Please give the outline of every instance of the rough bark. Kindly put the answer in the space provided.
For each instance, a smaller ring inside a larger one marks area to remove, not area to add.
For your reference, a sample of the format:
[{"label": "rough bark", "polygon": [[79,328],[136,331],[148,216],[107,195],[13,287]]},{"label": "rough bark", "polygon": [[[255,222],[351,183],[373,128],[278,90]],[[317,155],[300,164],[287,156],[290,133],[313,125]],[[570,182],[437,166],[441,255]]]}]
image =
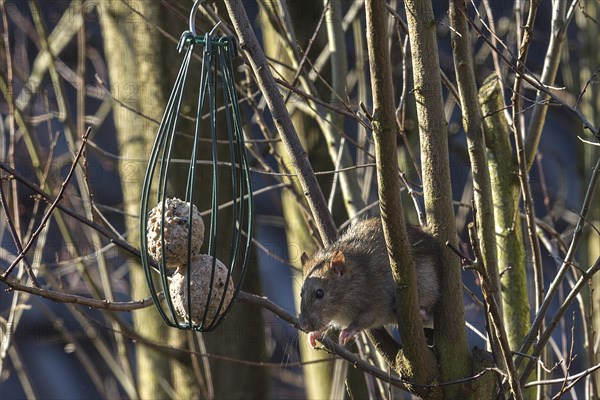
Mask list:
[{"label": "rough bark", "polygon": [[[367,0],[365,4],[366,14],[367,41],[374,110],[372,121],[377,163],[377,176],[382,224],[394,279],[397,285],[396,296],[398,326],[404,350],[396,355],[386,354],[386,358],[395,360],[392,366],[402,375],[413,381],[420,383],[432,383],[438,376],[435,357],[427,345],[420,316],[416,278],[412,248],[407,235],[400,195],[400,179],[396,169],[397,157],[397,129],[394,104],[393,89],[388,44],[381,38],[388,37],[386,19],[387,12],[384,2],[376,0]],[[427,393],[430,398],[442,395],[440,390]]]},{"label": "rough bark", "polygon": [[[411,49],[414,84],[421,148],[423,187],[427,224],[442,242],[456,243],[456,238],[449,165],[447,135],[447,123],[444,116],[441,89],[441,79],[434,18],[431,1],[410,0],[405,2]],[[461,273],[457,258],[450,250],[444,249],[441,276],[441,300],[435,312],[434,322],[435,342],[439,353],[438,357],[443,381],[450,381],[469,375],[469,358],[464,321],[464,307],[462,295]],[[445,386],[444,398],[457,398],[457,386]]]},{"label": "rough bark", "polygon": [[494,218],[494,211],[492,205],[492,193],[488,168],[488,162],[485,150],[485,141],[482,123],[481,112],[478,99],[477,85],[473,63],[473,55],[472,42],[466,18],[466,4],[464,0],[451,0],[450,5],[450,20],[454,65],[461,106],[463,127],[466,133],[468,151],[473,179],[474,201],[476,209],[477,233],[483,257],[484,264],[492,293],[499,307],[499,311],[502,315],[502,306],[500,290],[500,280],[497,263]]}]

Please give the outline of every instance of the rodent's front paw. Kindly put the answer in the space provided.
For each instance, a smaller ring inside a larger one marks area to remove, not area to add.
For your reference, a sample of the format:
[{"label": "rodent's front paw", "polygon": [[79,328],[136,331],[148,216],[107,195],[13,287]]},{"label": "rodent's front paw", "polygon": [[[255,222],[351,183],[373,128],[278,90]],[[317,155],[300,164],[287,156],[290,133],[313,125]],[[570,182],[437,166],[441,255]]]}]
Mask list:
[{"label": "rodent's front paw", "polygon": [[321,338],[322,332],[322,331],[318,330],[320,331],[313,331],[308,333],[308,342],[310,346],[310,347],[314,349],[316,346],[316,341]]},{"label": "rodent's front paw", "polygon": [[346,345],[358,332],[358,331],[354,325],[353,323],[346,328],[341,331],[339,337],[339,343],[342,345]]}]

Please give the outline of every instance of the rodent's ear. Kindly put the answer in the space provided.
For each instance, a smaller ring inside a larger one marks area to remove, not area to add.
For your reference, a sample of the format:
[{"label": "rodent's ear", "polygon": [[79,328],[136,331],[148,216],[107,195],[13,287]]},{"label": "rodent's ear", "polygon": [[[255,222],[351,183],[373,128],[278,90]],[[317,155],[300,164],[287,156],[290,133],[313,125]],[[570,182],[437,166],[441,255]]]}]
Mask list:
[{"label": "rodent's ear", "polygon": [[301,262],[302,266],[303,276],[306,277],[310,271],[309,270],[310,267],[308,261],[309,261],[309,257],[308,256],[304,251],[301,255]]},{"label": "rodent's ear", "polygon": [[307,262],[309,258],[307,254],[305,253],[307,252],[303,252],[301,255],[301,263],[303,267]]},{"label": "rodent's ear", "polygon": [[345,257],[341,250],[336,250],[333,254],[331,261],[330,266],[333,272],[337,274],[339,276],[343,275],[345,271]]}]

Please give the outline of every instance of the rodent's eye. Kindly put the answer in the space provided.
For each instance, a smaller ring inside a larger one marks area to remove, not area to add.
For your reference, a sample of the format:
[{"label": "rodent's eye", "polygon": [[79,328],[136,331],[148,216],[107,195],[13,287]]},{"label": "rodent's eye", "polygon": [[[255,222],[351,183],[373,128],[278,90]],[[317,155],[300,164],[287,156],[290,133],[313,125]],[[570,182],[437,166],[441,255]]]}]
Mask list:
[{"label": "rodent's eye", "polygon": [[317,289],[315,293],[316,298],[319,299],[323,298],[324,294],[324,291],[321,289]]}]

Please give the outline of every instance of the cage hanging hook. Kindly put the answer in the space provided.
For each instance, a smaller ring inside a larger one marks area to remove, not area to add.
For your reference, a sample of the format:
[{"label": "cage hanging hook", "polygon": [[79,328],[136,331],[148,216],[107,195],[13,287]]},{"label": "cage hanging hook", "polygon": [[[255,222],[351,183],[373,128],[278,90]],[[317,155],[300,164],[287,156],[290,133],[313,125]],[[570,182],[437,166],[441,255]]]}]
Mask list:
[{"label": "cage hanging hook", "polygon": [[[191,10],[189,20],[189,30],[194,36],[198,36],[197,35],[195,28],[195,21],[197,12],[201,4],[205,2],[207,0],[196,0]],[[213,27],[209,33],[209,37],[210,35],[211,37],[221,23],[221,21],[218,21],[216,25]]]},{"label": "cage hanging hook", "polygon": [[[196,31],[195,26],[195,21],[197,12],[201,4],[205,3],[207,0],[196,0],[191,10],[189,18],[189,28],[187,31],[183,32],[181,37],[177,46],[177,51],[181,52],[186,44],[191,38],[192,42],[197,35]],[[211,37],[215,32],[221,23],[220,19],[206,36]]]},{"label": "cage hanging hook", "polygon": [[198,35],[196,34],[195,25],[195,21],[196,15],[200,5],[206,0],[196,0],[191,10],[189,18],[189,31],[194,35]]}]

